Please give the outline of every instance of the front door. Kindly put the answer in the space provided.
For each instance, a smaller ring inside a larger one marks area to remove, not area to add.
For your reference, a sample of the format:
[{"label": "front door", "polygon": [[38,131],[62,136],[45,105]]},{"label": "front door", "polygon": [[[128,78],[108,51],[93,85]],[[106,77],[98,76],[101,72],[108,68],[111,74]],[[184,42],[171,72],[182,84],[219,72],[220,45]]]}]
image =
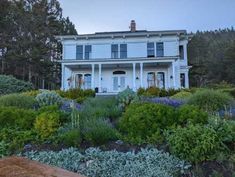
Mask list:
[{"label": "front door", "polygon": [[126,81],[125,76],[120,75],[116,75],[114,76],[113,77],[113,91],[116,92],[123,91],[125,88],[126,86],[125,79]]}]

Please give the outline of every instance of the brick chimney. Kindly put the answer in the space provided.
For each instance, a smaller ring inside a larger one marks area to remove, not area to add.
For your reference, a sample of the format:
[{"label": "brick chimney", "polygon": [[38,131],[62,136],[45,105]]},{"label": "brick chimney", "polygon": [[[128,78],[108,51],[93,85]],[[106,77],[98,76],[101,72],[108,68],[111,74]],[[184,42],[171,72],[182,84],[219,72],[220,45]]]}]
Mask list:
[{"label": "brick chimney", "polygon": [[131,32],[135,32],[136,30],[136,25],[135,20],[131,20],[130,27],[129,27]]}]

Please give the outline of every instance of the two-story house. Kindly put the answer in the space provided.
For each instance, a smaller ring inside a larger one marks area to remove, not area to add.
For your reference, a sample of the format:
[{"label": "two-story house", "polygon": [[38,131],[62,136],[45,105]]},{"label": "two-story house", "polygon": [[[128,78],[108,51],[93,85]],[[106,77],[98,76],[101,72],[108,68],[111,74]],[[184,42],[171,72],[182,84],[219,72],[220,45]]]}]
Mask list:
[{"label": "two-story house", "polygon": [[136,25],[134,20],[131,20],[130,31],[104,32],[100,32],[92,34],[57,36],[57,39],[62,42],[63,48],[63,52],[61,64],[62,65],[61,86],[62,91],[72,88],[93,89],[100,93],[116,93],[123,90],[128,87],[135,91],[139,88],[156,87],[168,89],[173,88],[189,87],[189,83],[188,74],[189,68],[187,60],[187,45],[189,36],[185,30],[152,31],[140,30],[136,30]]}]

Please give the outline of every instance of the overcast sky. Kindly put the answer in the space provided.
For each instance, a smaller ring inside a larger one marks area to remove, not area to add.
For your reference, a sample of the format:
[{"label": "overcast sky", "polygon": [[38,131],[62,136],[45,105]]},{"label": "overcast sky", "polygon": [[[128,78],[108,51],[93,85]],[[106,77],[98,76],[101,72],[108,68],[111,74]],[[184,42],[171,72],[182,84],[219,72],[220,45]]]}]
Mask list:
[{"label": "overcast sky", "polygon": [[74,23],[79,34],[107,31],[129,30],[129,24],[132,19],[136,21],[137,25],[137,30],[169,30],[186,29],[188,32],[200,30],[211,30],[235,26],[235,0],[58,0],[60,1],[64,16],[69,16],[70,20]]}]

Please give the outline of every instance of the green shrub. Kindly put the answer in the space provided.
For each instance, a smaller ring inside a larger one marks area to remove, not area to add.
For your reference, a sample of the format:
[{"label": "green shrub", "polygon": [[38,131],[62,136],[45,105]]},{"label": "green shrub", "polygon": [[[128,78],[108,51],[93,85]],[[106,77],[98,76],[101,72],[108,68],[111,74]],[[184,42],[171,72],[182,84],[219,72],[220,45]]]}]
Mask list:
[{"label": "green shrub", "polygon": [[88,119],[97,118],[103,117],[108,118],[111,120],[114,120],[118,118],[121,114],[121,109],[118,105],[118,104],[117,100],[113,97],[101,98],[103,97],[96,97],[94,98],[88,98],[83,104],[81,111],[81,117],[84,118]]},{"label": "green shrub", "polygon": [[177,93],[174,95],[170,97],[173,99],[179,99],[184,100],[189,98],[189,97],[193,94],[187,91],[181,91]]},{"label": "green shrub", "polygon": [[151,103],[135,103],[137,104],[132,104],[128,107],[123,115],[120,120],[120,128],[123,133],[127,135],[127,140],[128,140],[134,143],[143,143],[147,141],[148,142],[152,143],[161,142],[162,140],[162,131],[174,125],[176,121],[176,116],[174,108],[173,108],[169,106]]},{"label": "green shrub", "polygon": [[98,119],[91,119],[87,120],[83,123],[82,130],[82,134],[84,138],[87,142],[89,142],[94,145],[101,145],[107,143],[108,141],[117,139],[117,131],[113,128],[109,122],[104,119],[100,118]]},{"label": "green shrub", "polygon": [[205,112],[201,110],[197,107],[192,105],[182,105],[178,110],[178,123],[181,125],[185,125],[190,123],[193,124],[205,124],[207,122],[208,118],[208,114]]},{"label": "green shrub", "polygon": [[81,141],[81,134],[79,129],[72,129],[70,130],[69,130],[61,135],[59,139],[60,139],[60,142],[67,146],[72,147],[78,147],[80,145]]},{"label": "green shrub", "polygon": [[182,128],[180,127],[176,129],[171,133],[166,136],[167,141],[170,147],[170,151],[174,154],[180,158],[194,163],[198,163],[206,160],[210,160],[215,158],[216,157],[216,153],[220,150],[221,142],[218,136],[217,135],[216,131],[211,128],[210,128],[203,126],[196,124],[198,125],[189,125],[188,127]]},{"label": "green shrub", "polygon": [[198,91],[190,97],[189,96],[188,104],[195,105],[204,110],[208,112],[212,112],[212,113],[224,108],[225,106],[229,106],[230,105],[232,101],[232,97],[228,94],[220,91],[214,90],[210,90],[206,89],[204,90]]},{"label": "green shrub", "polygon": [[145,88],[139,88],[137,91],[137,95],[140,96],[144,95],[145,91]]},{"label": "green shrub", "polygon": [[62,98],[54,91],[44,91],[40,93],[36,96],[37,103],[38,103],[40,107],[44,106],[55,105],[61,105],[62,103]]},{"label": "green shrub", "polygon": [[4,128],[0,130],[0,139],[6,143],[7,147],[7,152],[9,155],[13,153],[18,153],[18,152],[23,150],[24,145],[25,145],[29,143],[35,142],[37,141],[35,133],[31,130],[20,130],[8,128]]},{"label": "green shrub", "polygon": [[0,123],[0,128],[4,128],[7,127],[11,128],[15,127],[19,129],[31,129],[36,116],[36,115],[35,111],[31,110],[28,110],[11,107],[0,107],[0,119],[1,125]]},{"label": "green shrub", "polygon": [[85,90],[79,89],[70,89],[66,91],[64,91],[58,90],[57,92],[61,97],[75,100],[79,103],[83,102],[86,98],[91,97],[95,97],[95,91],[90,89]]},{"label": "green shrub", "polygon": [[4,141],[1,140],[0,143],[0,158],[5,157],[3,156],[8,156],[9,154],[9,149],[8,151],[9,147],[9,144]]},{"label": "green shrub", "polygon": [[8,94],[13,93],[24,92],[30,90],[34,89],[33,88],[33,85],[31,83],[19,80],[12,76],[2,75],[0,75],[0,95]]},{"label": "green shrub", "polygon": [[60,114],[57,112],[45,112],[38,115],[35,122],[34,127],[39,136],[43,139],[49,138],[51,136],[57,131],[60,125]]},{"label": "green shrub", "polygon": [[135,101],[138,100],[138,96],[137,95],[134,91],[129,88],[128,88],[123,91],[118,93],[117,97],[118,103],[120,107],[125,108],[130,104]]},{"label": "green shrub", "polygon": [[142,149],[136,153],[134,152],[129,152],[125,153],[116,151],[101,151],[100,149],[94,148],[87,149],[84,153],[80,153],[78,149],[71,148],[67,149],[64,149],[58,152],[50,151],[35,152],[37,151],[26,152],[24,155],[29,159],[39,161],[39,162],[66,169],[67,170],[80,173],[85,176],[96,177],[166,177],[181,176],[176,174],[180,173],[181,169],[187,169],[188,164],[176,158],[168,153],[165,153],[156,149],[152,149],[146,148],[147,149]]},{"label": "green shrub", "polygon": [[168,95],[168,91],[165,89],[160,89],[159,96],[162,97],[167,97]]},{"label": "green shrub", "polygon": [[160,90],[159,88],[155,87],[150,87],[146,89],[144,93],[144,96],[159,96]]},{"label": "green shrub", "polygon": [[223,118],[218,117],[214,116],[216,117],[210,117],[209,121],[208,126],[216,131],[218,136],[225,146],[229,149],[233,151],[235,150],[235,121],[233,120],[221,119]]},{"label": "green shrub", "polygon": [[20,94],[10,94],[2,96],[0,98],[0,106],[13,106],[15,107],[28,109],[33,108],[36,102],[34,98],[33,97]]},{"label": "green shrub", "polygon": [[22,95],[31,96],[35,98],[40,92],[40,90],[32,90],[28,91],[21,93]]},{"label": "green shrub", "polygon": [[168,96],[170,97],[176,94],[182,90],[178,89],[175,89],[172,88],[168,89]]}]

